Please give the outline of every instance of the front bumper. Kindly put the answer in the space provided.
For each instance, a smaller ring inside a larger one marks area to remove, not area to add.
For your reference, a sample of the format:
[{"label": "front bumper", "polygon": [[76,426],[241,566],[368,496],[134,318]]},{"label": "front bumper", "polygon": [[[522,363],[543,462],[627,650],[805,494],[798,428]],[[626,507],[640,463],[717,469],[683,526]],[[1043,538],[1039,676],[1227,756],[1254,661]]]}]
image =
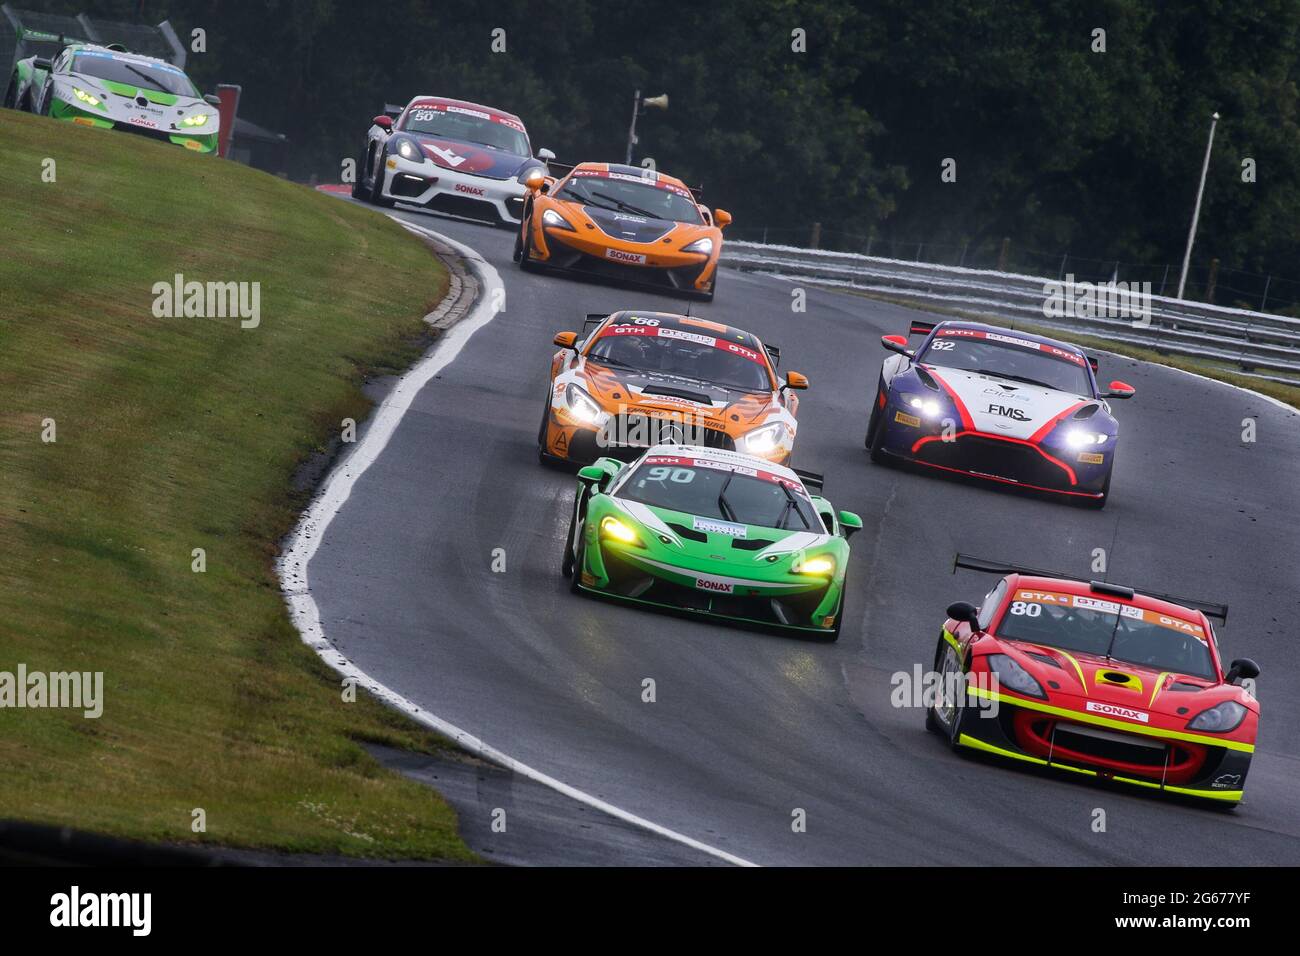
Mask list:
[{"label": "front bumper", "polygon": [[881,449],[894,457],[938,470],[1060,495],[1100,499],[1112,466],[1115,442],[1113,438],[1104,445],[1088,450],[1072,449],[949,425],[945,433],[945,418],[928,418],[911,409],[904,409],[892,398],[882,411],[881,427],[885,428]]},{"label": "front bumper", "polygon": [[80,125],[104,129],[113,129],[138,135],[157,141],[180,146],[201,153],[216,153],[219,138],[215,132],[201,134],[181,133],[153,126],[147,126],[121,120],[116,120],[99,111],[82,109],[56,97],[50,104],[50,117]]},{"label": "front bumper", "polygon": [[[1241,800],[1254,749],[1253,744],[1150,728],[1150,732],[1138,733],[1113,721],[1095,718],[1078,708],[1058,706],[1069,701],[1039,702],[974,685],[969,689],[968,712],[960,727],[959,745],[997,756],[1148,789],[1234,803]],[[989,704],[995,699],[997,706],[994,715]]]},{"label": "front bumper", "polygon": [[501,180],[466,174],[440,166],[429,160],[417,163],[396,155],[389,155],[383,171],[381,192],[383,196],[400,202],[423,206],[437,211],[479,219],[493,219],[512,224],[520,224],[526,188],[514,178]]},{"label": "front bumper", "polygon": [[[736,565],[717,565],[697,569],[690,566],[704,563],[679,556],[673,561],[663,560],[668,555],[602,538],[591,519],[587,524],[587,542],[584,565],[577,569],[581,589],[615,598],[730,621],[826,634],[834,628],[842,590],[841,581],[833,578],[769,581],[743,575]],[[730,587],[725,593],[709,588]]]},{"label": "front bumper", "polygon": [[[538,244],[532,262],[552,269],[592,276],[663,291],[704,294],[712,291],[716,272],[716,259],[702,254],[659,251],[655,244],[647,244],[643,250],[632,251],[579,237],[576,233],[561,228],[548,226],[543,229],[543,241]],[[627,257],[638,257],[643,261],[633,262]]]}]

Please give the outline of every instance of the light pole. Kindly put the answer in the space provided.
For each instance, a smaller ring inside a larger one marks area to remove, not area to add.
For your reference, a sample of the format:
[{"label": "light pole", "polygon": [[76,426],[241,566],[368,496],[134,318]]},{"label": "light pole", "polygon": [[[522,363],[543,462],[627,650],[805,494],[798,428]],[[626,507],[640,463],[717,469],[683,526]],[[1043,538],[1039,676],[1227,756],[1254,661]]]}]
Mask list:
[{"label": "light pole", "polygon": [[1199,216],[1215,131],[1220,114],[1216,111],[1212,116],[1212,123],[1210,129],[1192,218],[1176,298],[1182,301],[1190,263],[1190,258],[1197,228]]},{"label": "light pole", "polygon": [[634,107],[628,137],[625,162],[628,166],[632,164],[633,149],[638,140],[636,133],[636,122],[642,107],[652,107],[666,110],[668,106],[668,95],[664,94],[654,97],[648,97],[643,100],[639,88],[634,93]]}]

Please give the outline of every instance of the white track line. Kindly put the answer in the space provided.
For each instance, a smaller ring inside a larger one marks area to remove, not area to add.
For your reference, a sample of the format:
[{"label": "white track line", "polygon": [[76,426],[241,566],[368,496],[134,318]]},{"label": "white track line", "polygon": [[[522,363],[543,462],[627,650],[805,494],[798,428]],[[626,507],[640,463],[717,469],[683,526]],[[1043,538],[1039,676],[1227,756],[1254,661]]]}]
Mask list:
[{"label": "white track line", "polygon": [[318,607],[310,591],[307,568],[330,523],[348,499],[357,480],[380,456],[418,392],[457,357],[470,337],[494,318],[499,304],[504,301],[503,286],[497,271],[475,251],[443,235],[392,217],[403,226],[453,247],[477,274],[482,288],[470,314],[451,328],[434,350],[403,375],[376,411],[364,435],[353,451],[329,472],[319,492],[287,540],[276,566],[291,619],[305,641],[335,671],[357,682],[381,700],[472,753],[503,766],[579,802],[645,830],[737,866],[752,866],[756,864],[633,814],[541,772],[429,712],[372,678],[339,652],[324,633]]}]

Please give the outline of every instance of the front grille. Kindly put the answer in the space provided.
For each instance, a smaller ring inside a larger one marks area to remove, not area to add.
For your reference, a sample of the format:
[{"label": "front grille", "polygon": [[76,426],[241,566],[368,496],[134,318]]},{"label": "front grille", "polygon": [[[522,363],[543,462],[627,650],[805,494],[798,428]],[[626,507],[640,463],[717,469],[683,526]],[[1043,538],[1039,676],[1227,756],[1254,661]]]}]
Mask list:
[{"label": "front grille", "polygon": [[439,193],[430,198],[426,206],[437,211],[470,218],[493,221],[500,221],[500,216],[496,206],[490,202],[463,196],[444,193]]},{"label": "front grille", "polygon": [[633,439],[619,442],[622,447],[633,447],[644,448],[659,444],[692,444],[714,449],[735,450],[734,440],[724,431],[689,421],[666,419],[632,413],[615,416],[612,434],[621,439]]},{"label": "front grille", "polygon": [[1102,732],[1095,731],[1069,724],[1057,723],[1053,740],[1056,747],[1109,764],[1114,763],[1132,764],[1154,768],[1164,767],[1168,748],[1158,741],[1141,738],[1124,739],[1124,735],[1117,733],[1101,736]]},{"label": "front grille", "polygon": [[975,435],[968,435],[952,441],[929,441],[916,452],[920,461],[1043,487],[1071,487],[1070,478],[1066,471],[1045,458],[1037,451],[1028,445]]}]

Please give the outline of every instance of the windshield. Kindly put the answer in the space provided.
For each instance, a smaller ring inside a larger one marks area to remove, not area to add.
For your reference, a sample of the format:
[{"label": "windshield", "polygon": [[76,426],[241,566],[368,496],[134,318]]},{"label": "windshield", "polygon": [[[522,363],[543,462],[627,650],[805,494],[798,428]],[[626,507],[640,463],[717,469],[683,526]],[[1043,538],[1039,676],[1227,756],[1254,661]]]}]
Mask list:
[{"label": "windshield", "polygon": [[200,94],[184,73],[161,65],[130,61],[96,53],[82,53],[76,55],[71,71],[95,78],[197,99]]},{"label": "windshield", "polygon": [[687,457],[651,456],[645,460],[618,490],[618,497],[649,505],[737,524],[755,525],[770,528],[823,533],[824,529],[800,483],[773,473],[741,468],[734,470],[725,464]]},{"label": "windshield", "polygon": [[587,352],[587,359],[616,367],[687,378],[742,392],[769,392],[773,389],[766,365],[757,351],[716,337],[673,328],[620,325],[609,325]]},{"label": "windshield", "polygon": [[1013,339],[1002,341],[991,333],[980,332],[969,336],[950,333],[937,335],[917,358],[919,362],[943,368],[951,368],[1002,377],[1087,397],[1093,397],[1092,387],[1083,359],[1074,354],[1029,340]]},{"label": "windshield", "polygon": [[401,127],[403,131],[427,134],[457,141],[483,145],[521,156],[530,156],[530,150],[526,133],[493,119],[487,113],[459,107],[416,107],[409,110]]},{"label": "windshield", "polygon": [[698,208],[692,199],[678,192],[633,177],[619,178],[605,174],[585,176],[574,173],[556,194],[556,198],[645,217],[699,225],[703,221]]},{"label": "windshield", "polygon": [[1199,624],[1124,604],[1084,596],[1022,590],[1016,593],[998,629],[999,637],[1084,653],[1170,672],[1211,679],[1215,676],[1207,635]]}]

